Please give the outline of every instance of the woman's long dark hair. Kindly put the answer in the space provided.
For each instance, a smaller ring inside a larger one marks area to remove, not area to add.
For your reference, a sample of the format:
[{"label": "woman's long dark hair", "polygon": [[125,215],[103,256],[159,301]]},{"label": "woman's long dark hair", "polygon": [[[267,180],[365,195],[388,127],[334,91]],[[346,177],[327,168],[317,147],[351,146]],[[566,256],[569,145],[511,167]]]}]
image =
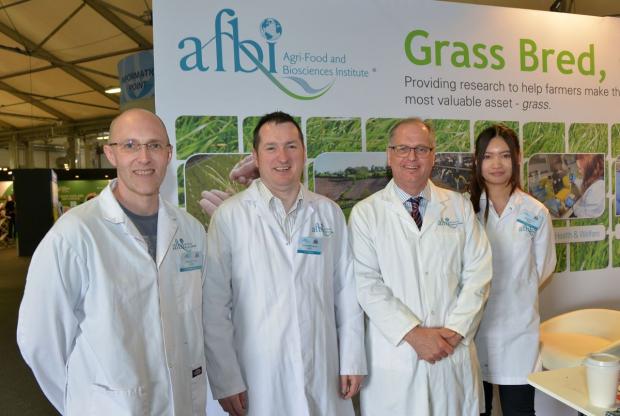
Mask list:
[{"label": "woman's long dark hair", "polygon": [[470,198],[476,213],[480,212],[480,199],[483,192],[487,193],[484,216],[484,224],[488,221],[489,203],[489,198],[486,185],[481,171],[485,153],[488,146],[491,140],[498,137],[504,140],[509,147],[512,164],[512,174],[510,179],[511,189],[510,193],[512,194],[516,188],[521,188],[520,181],[520,171],[519,160],[520,148],[517,134],[511,129],[501,124],[497,124],[489,127],[482,131],[478,136],[475,143],[474,159],[474,163],[472,167],[472,179],[470,187]]}]

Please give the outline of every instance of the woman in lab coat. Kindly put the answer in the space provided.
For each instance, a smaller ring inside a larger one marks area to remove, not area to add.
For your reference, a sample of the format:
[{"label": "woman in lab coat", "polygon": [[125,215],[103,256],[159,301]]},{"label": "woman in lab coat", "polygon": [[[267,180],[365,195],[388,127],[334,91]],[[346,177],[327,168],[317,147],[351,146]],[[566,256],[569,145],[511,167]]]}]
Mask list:
[{"label": "woman in lab coat", "polygon": [[471,187],[471,200],[478,217],[485,228],[493,253],[493,275],[489,297],[478,332],[475,339],[484,382],[486,416],[490,415],[494,384],[498,385],[503,416],[518,415],[534,415],[534,389],[527,384],[527,375],[541,369],[539,350],[539,331],[538,294],[539,286],[554,270],[556,259],[552,224],[548,210],[538,201],[520,189],[519,148],[518,137],[514,131],[502,125],[494,125],[484,130],[478,137],[475,144],[475,154]]},{"label": "woman in lab coat", "polygon": [[573,208],[573,216],[577,217],[594,218],[598,217],[603,214],[606,201],[604,177],[604,155],[600,154],[578,154],[576,157],[576,162],[579,174],[582,178],[577,185],[579,186],[579,193],[578,198]]}]

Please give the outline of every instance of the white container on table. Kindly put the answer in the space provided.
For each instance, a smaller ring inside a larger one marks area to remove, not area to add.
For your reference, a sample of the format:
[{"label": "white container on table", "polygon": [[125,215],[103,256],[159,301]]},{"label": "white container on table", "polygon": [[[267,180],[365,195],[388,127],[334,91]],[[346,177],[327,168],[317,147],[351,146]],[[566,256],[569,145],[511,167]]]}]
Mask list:
[{"label": "white container on table", "polygon": [[592,353],[583,361],[586,368],[588,393],[590,402],[592,405],[603,408],[612,408],[615,404],[618,385],[618,379],[620,372],[620,358],[614,355],[606,353]]}]

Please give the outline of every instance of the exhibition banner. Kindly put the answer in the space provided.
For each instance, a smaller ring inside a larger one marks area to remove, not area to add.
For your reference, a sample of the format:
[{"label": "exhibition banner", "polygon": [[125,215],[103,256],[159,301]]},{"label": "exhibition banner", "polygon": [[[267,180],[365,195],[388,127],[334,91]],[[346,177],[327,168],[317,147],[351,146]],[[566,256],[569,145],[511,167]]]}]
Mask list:
[{"label": "exhibition banner", "polygon": [[58,181],[58,198],[63,208],[63,212],[67,212],[68,210],[89,200],[98,195],[108,184],[109,180],[104,179],[102,180],[68,180]]},{"label": "exhibition banner", "polygon": [[619,19],[431,1],[316,1],[312,2],[191,0],[180,2],[154,0],[154,22],[156,109],[168,128],[175,153],[163,190],[164,197],[178,203],[207,226],[213,207],[200,196],[206,189],[224,197],[245,188],[230,177],[230,171],[247,162],[246,155],[252,152],[252,132],[260,116],[279,109],[297,117],[305,137],[308,157],[305,181],[309,188],[336,200],[347,216],[353,204],[386,185],[389,173],[385,164],[388,131],[400,118],[419,116],[433,125],[437,136],[436,162],[431,179],[439,185],[465,193],[469,182],[474,139],[488,125],[501,122],[519,132],[523,159],[521,180],[524,189],[546,205],[553,217],[558,258],[555,277],[549,280],[541,293],[542,318],[587,305],[616,304],[620,294],[616,268],[620,267],[620,208],[617,201],[620,147],[620,63],[615,42],[620,36]]},{"label": "exhibition banner", "polygon": [[[174,147],[174,175],[168,175],[164,188],[165,197],[178,202],[208,226],[209,212],[200,203],[201,191],[214,189],[230,193],[244,188],[230,179],[227,173],[251,151],[252,130],[261,115],[279,109],[298,116],[307,142],[308,162],[306,181],[310,188],[335,198],[347,212],[353,204],[385,184],[385,155],[387,132],[401,117],[418,116],[429,121],[437,132],[437,159],[433,178],[438,184],[460,191],[466,190],[475,136],[490,123],[503,122],[521,135],[523,158],[522,186],[545,204],[553,215],[558,239],[558,272],[590,270],[620,267],[620,243],[615,237],[615,227],[619,222],[615,199],[616,158],[620,155],[620,122],[616,108],[620,100],[620,65],[612,42],[620,33],[620,23],[615,19],[431,1],[358,2],[354,1],[290,3],[274,1],[238,2],[189,0],[179,3],[155,1],[156,108],[169,130]],[[599,167],[593,177],[578,164]],[[365,154],[379,152],[374,163]]]}]

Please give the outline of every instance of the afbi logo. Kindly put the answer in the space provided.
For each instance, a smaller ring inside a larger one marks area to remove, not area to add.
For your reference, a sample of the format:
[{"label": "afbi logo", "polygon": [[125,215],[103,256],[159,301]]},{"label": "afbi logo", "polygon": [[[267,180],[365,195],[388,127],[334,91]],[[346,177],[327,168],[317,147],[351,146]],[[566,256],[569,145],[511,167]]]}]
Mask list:
[{"label": "afbi logo", "polygon": [[179,66],[182,71],[218,72],[253,73],[258,71],[286,95],[299,100],[314,100],[328,92],[338,78],[365,78],[369,76],[369,71],[347,67],[347,55],[341,53],[333,55],[323,51],[279,51],[278,42],[284,35],[283,25],[274,17],[266,17],[258,24],[257,33],[262,39],[240,39],[240,19],[232,9],[221,9],[215,16],[213,36],[207,40],[192,35],[179,40],[178,47],[182,54],[179,60]]},{"label": "afbi logo", "polygon": [[190,250],[195,248],[196,246],[197,245],[191,242],[187,242],[182,238],[175,238],[172,246],[174,251],[175,250],[179,250],[190,251]]}]

